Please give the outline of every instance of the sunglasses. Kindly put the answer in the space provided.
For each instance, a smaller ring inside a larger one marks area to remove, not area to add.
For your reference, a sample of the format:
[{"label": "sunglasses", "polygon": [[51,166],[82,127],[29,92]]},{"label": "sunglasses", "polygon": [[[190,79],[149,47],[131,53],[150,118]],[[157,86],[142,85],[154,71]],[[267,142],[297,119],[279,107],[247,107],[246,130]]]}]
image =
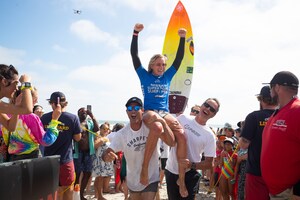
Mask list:
[{"label": "sunglasses", "polygon": [[216,112],[216,109],[211,106],[211,105],[206,102],[203,103],[203,104],[207,109],[208,107],[210,111],[214,113]]},{"label": "sunglasses", "polygon": [[139,111],[141,108],[141,106],[127,106],[127,111],[133,111],[134,110],[135,111]]},{"label": "sunglasses", "polygon": [[191,112],[197,114],[199,114],[199,111],[194,109],[192,109]]}]

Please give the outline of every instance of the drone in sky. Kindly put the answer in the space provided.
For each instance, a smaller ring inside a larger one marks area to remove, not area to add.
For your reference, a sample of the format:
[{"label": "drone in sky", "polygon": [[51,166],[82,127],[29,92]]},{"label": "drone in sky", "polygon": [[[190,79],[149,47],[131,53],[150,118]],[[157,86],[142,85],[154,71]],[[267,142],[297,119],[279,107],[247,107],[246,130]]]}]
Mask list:
[{"label": "drone in sky", "polygon": [[76,14],[81,14],[82,11],[81,10],[77,10],[73,9],[75,15]]}]

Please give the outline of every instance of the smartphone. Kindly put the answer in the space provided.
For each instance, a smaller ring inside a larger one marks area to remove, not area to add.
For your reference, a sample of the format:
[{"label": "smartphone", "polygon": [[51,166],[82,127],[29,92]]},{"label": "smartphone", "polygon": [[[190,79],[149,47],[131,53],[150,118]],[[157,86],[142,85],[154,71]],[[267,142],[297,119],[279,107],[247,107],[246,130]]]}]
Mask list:
[{"label": "smartphone", "polygon": [[92,111],[92,109],[91,105],[87,105],[87,110]]}]

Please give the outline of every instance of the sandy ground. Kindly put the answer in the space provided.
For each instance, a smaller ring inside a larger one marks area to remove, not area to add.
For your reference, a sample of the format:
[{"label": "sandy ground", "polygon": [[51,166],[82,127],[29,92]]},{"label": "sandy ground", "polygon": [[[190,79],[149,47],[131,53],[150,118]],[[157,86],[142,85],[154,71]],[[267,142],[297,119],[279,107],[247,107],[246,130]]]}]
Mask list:
[{"label": "sandy ground", "polygon": [[[211,200],[215,199],[215,193],[207,194],[208,187],[204,185],[206,183],[201,180],[200,184],[200,188],[199,192],[196,196],[196,200]],[[124,200],[124,194],[122,193],[117,193],[115,194],[104,194],[104,197],[108,200]],[[167,185],[163,184],[161,189],[159,189],[160,200],[166,200],[168,199],[167,194],[166,186]],[[91,187],[91,190],[93,191],[86,192],[85,197],[89,200],[97,200],[94,196],[93,187]],[[113,176],[110,183],[112,189],[113,188],[114,182]]]}]

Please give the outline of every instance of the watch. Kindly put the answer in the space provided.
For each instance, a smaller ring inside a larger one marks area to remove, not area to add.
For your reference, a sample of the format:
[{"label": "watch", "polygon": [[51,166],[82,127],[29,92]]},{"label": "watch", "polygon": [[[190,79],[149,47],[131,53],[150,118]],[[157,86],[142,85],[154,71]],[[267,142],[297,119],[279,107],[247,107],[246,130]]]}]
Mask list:
[{"label": "watch", "polygon": [[192,170],[196,170],[196,163],[192,162],[191,164],[191,168]]},{"label": "watch", "polygon": [[26,89],[32,89],[31,83],[29,82],[24,82],[22,83],[21,84],[21,90]]}]

